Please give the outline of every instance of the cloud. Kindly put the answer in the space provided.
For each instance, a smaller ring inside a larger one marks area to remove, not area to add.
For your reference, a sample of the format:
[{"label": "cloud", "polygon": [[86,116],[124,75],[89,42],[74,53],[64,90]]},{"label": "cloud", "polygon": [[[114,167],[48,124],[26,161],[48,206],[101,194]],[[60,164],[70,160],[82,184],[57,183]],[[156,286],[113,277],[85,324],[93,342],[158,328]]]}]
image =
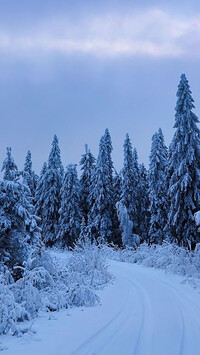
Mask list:
[{"label": "cloud", "polygon": [[200,15],[196,15],[192,17],[178,17],[157,9],[140,12],[134,12],[130,14],[112,14],[99,17],[95,16],[78,20],[72,23],[69,19],[64,17],[39,24],[33,29],[24,29],[23,33],[15,33],[11,31],[0,29],[0,52],[10,53],[16,56],[33,55],[50,55],[54,53],[59,53],[66,56],[72,54],[82,54],[91,55],[99,57],[116,57],[120,56],[141,57],[147,56],[157,58],[167,58],[193,55],[199,58],[200,52],[196,49],[192,50],[199,45],[200,31]]}]

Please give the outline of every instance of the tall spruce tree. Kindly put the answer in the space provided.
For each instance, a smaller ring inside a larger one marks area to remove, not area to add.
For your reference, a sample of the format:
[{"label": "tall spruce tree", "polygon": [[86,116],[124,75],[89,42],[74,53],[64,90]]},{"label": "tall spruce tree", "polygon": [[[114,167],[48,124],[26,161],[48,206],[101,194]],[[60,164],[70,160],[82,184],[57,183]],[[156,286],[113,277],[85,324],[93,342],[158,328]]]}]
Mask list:
[{"label": "tall spruce tree", "polygon": [[123,177],[122,190],[122,204],[126,207],[129,218],[133,224],[133,231],[132,229],[133,234],[139,234],[138,215],[138,174],[138,170],[137,153],[135,149],[133,153],[133,151],[131,142],[128,133],[124,143],[124,164],[122,172]]},{"label": "tall spruce tree", "polygon": [[48,163],[44,162],[40,175],[37,181],[37,185],[35,195],[35,209],[36,215],[38,215],[41,219],[40,225],[41,223],[42,225],[43,216],[44,218],[43,213],[45,214],[44,207],[43,209],[44,202],[44,198],[45,180],[45,176],[47,169],[47,164]]},{"label": "tall spruce tree", "polygon": [[90,151],[87,145],[85,145],[85,152],[82,156],[80,162],[80,164],[82,172],[80,179],[80,206],[82,215],[84,218],[86,225],[87,225],[88,218],[88,214],[91,206],[90,205],[90,201],[89,197],[92,183],[92,176],[94,172],[95,162],[96,161],[94,157]]},{"label": "tall spruce tree", "polygon": [[152,136],[152,142],[150,158],[149,175],[149,192],[150,206],[149,210],[151,215],[150,222],[150,228],[149,232],[150,236],[150,242],[152,243],[161,244],[163,241],[165,236],[164,231],[167,221],[167,209],[168,205],[167,200],[167,186],[166,182],[167,172],[167,149],[164,142],[164,137],[161,129]]},{"label": "tall spruce tree", "polygon": [[112,145],[110,135],[108,130],[106,130],[104,136],[101,138],[99,146],[99,152],[96,165],[95,173],[93,174],[92,185],[90,196],[91,209],[89,212],[89,223],[93,237],[96,238],[100,237],[104,240],[110,242],[115,242],[118,236],[116,232],[117,229],[114,225],[115,217],[117,213],[114,202],[113,183],[113,165],[111,157]]},{"label": "tall spruce tree", "polygon": [[19,175],[17,167],[11,155],[11,148],[7,148],[7,157],[3,163],[2,171],[4,171],[4,176],[3,180],[0,184],[0,251],[1,259],[8,267],[12,269],[14,278],[18,278],[21,274],[20,269],[14,269],[15,266],[23,266],[24,261],[26,261],[28,254],[28,245],[38,243],[40,236],[40,230],[37,225],[37,218],[33,213],[33,209],[32,200],[29,198],[30,192],[28,187],[19,181]]},{"label": "tall spruce tree", "polygon": [[104,140],[106,148],[107,162],[108,169],[109,175],[110,187],[112,190],[113,182],[113,164],[111,155],[112,153],[113,148],[112,145],[111,137],[108,129],[106,128],[104,135]]},{"label": "tall spruce tree", "polygon": [[141,241],[141,242],[145,242],[149,243],[149,225],[150,221],[149,202],[149,188],[148,173],[144,165],[145,164],[140,164],[139,167],[139,181],[138,186],[139,206],[139,212],[138,216],[139,226],[139,233]]},{"label": "tall spruce tree", "polygon": [[58,231],[59,211],[60,207],[61,195],[60,191],[61,189],[63,178],[63,167],[61,162],[60,153],[60,149],[58,143],[58,139],[56,134],[53,139],[52,146],[48,160],[47,168],[46,172],[44,176],[44,184],[43,195],[42,199],[44,202],[42,208],[42,235],[44,243],[48,246],[52,246],[55,244]]},{"label": "tall spruce tree", "polygon": [[135,207],[133,199],[134,191],[134,181],[133,160],[133,156],[132,145],[128,133],[124,142],[124,164],[122,172],[123,179],[122,188],[122,201],[127,210],[130,219],[132,220],[134,219]]},{"label": "tall spruce tree", "polygon": [[198,241],[199,243],[199,235],[196,228],[194,218],[194,214],[200,207],[200,131],[197,126],[198,120],[197,116],[193,113],[194,103],[186,76],[182,74],[178,87],[177,96],[177,102],[175,110],[175,123],[174,127],[176,130],[170,148],[170,156],[169,169],[171,173],[171,176],[169,184],[169,193],[170,205],[168,217],[168,226],[171,241],[176,242],[181,245],[193,248]]},{"label": "tall spruce tree", "polygon": [[110,238],[108,238],[108,242],[111,242],[115,244],[121,245],[121,240],[120,223],[118,217],[117,209],[115,201],[115,196],[116,198],[114,187],[114,183],[113,170],[114,170],[112,158],[111,156],[113,148],[112,143],[111,137],[108,128],[106,128],[104,136],[107,154],[107,162],[109,175],[109,179],[108,179],[110,183],[109,187],[112,200],[111,207],[112,230],[112,233]]},{"label": "tall spruce tree", "polygon": [[19,175],[18,169],[16,164],[15,164],[14,160],[12,156],[12,152],[11,147],[7,147],[7,156],[3,163],[1,171],[3,172],[3,180],[12,181],[16,180]]},{"label": "tall spruce tree", "polygon": [[37,184],[38,177],[32,169],[32,165],[31,154],[30,150],[28,150],[25,160],[24,168],[23,173],[23,183],[27,185],[29,187],[31,194],[34,199],[35,195]]},{"label": "tall spruce tree", "polygon": [[119,174],[115,169],[115,174],[113,178],[113,182],[114,196],[114,201],[115,205],[121,200],[122,194],[122,173],[120,170]]},{"label": "tall spruce tree", "polygon": [[75,242],[77,241],[80,233],[81,220],[80,205],[80,186],[77,174],[76,165],[72,164],[69,164],[64,178],[63,185],[61,191],[61,207],[59,211],[60,216],[59,221],[59,230],[57,238],[59,244],[63,247],[73,247]]},{"label": "tall spruce tree", "polygon": [[136,148],[134,148],[133,151],[133,162],[134,186],[134,195],[133,197],[135,205],[135,211],[133,223],[133,228],[134,234],[138,234],[139,235],[141,234],[140,221],[140,216],[141,218],[140,211],[140,204],[141,200],[140,199],[141,197],[139,188],[140,174],[138,160],[138,156]]}]

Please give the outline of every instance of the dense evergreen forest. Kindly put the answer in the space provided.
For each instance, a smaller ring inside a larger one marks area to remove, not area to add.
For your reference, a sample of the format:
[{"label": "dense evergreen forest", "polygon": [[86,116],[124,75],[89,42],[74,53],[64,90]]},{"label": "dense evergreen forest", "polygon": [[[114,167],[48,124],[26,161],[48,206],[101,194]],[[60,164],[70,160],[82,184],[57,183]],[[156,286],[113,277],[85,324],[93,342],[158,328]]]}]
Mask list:
[{"label": "dense evergreen forest", "polygon": [[187,78],[183,73],[178,86],[177,99],[175,110],[175,133],[169,148],[166,147],[163,134],[161,128],[153,135],[150,156],[149,170],[142,164],[138,163],[137,149],[133,148],[128,133],[124,142],[124,164],[121,171],[117,173],[114,168],[111,155],[113,147],[110,134],[107,128],[100,140],[98,158],[94,157],[87,145],[80,161],[81,175],[79,180],[75,164],[69,164],[65,171],[62,164],[57,135],[53,137],[52,147],[47,161],[43,165],[40,176],[36,175],[32,168],[31,153],[27,153],[23,171],[19,171],[12,157],[11,148],[7,148],[7,156],[2,165],[3,179],[0,183],[0,241],[1,263],[10,269],[17,280],[20,276],[20,268],[27,259],[30,248],[35,245],[39,247],[43,244],[50,247],[73,248],[80,235],[85,234],[92,242],[97,240],[122,247],[135,247],[144,242],[151,244],[162,244],[164,240],[192,250],[199,241],[199,233],[195,224],[194,215],[200,208],[200,131],[197,125],[198,119],[193,112],[194,104]]}]

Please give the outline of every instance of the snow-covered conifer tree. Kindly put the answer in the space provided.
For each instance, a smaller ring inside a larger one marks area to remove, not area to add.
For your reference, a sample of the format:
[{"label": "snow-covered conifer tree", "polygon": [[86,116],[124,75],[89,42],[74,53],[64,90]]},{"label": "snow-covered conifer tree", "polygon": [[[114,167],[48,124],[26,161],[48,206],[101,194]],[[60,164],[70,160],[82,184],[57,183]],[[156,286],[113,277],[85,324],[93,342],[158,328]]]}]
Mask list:
[{"label": "snow-covered conifer tree", "polygon": [[133,227],[133,222],[130,220],[127,209],[123,204],[122,201],[118,201],[120,202],[117,202],[117,207],[118,215],[120,223],[120,227],[122,234],[122,243],[123,247],[133,247],[133,235],[132,231]]},{"label": "snow-covered conifer tree", "polygon": [[149,175],[149,193],[150,205],[149,210],[151,215],[150,222],[150,228],[149,232],[150,236],[150,243],[162,244],[164,237],[164,229],[167,223],[167,180],[166,182],[167,174],[167,149],[164,142],[164,137],[161,129],[152,136],[152,142],[150,158]]},{"label": "snow-covered conifer tree", "polygon": [[109,179],[111,187],[112,187],[113,183],[113,164],[111,156],[113,148],[112,145],[111,137],[108,129],[106,128],[104,136],[104,140],[106,148],[107,156],[107,163],[109,174]]},{"label": "snow-covered conifer tree", "polygon": [[134,186],[133,186],[134,188],[133,193],[134,191],[134,195],[133,197],[135,205],[135,210],[133,224],[133,228],[134,234],[138,234],[139,236],[140,232],[141,232],[139,222],[140,224],[140,197],[141,199],[139,188],[139,180],[140,176],[138,160],[138,156],[136,148],[134,148],[133,151],[133,171],[134,181],[133,179]]},{"label": "snow-covered conifer tree", "polygon": [[76,165],[72,164],[69,164],[64,178],[63,185],[61,191],[61,206],[59,212],[60,216],[59,221],[59,230],[57,238],[59,244],[63,247],[73,247],[79,236],[80,232],[81,217],[80,208],[80,186],[79,181],[77,175]]},{"label": "snow-covered conifer tree", "polygon": [[52,148],[48,160],[47,168],[46,172],[44,176],[44,183],[43,196],[42,200],[44,201],[43,203],[41,215],[42,219],[42,235],[44,243],[48,246],[52,246],[56,242],[56,238],[58,231],[59,212],[61,197],[60,192],[62,184],[63,178],[63,167],[61,162],[60,153],[60,149],[58,143],[58,139],[55,134],[52,144]]},{"label": "snow-covered conifer tree", "polygon": [[144,164],[140,164],[142,165],[139,165],[139,181],[138,186],[139,206],[139,212],[138,216],[139,220],[139,233],[141,240],[141,242],[149,242],[149,225],[150,221],[149,202],[149,189],[148,174]]},{"label": "snow-covered conifer tree", "polygon": [[89,209],[90,211],[90,201],[89,197],[92,183],[92,174],[94,173],[95,159],[91,152],[89,150],[87,145],[85,145],[85,152],[82,156],[80,162],[82,173],[82,174],[80,178],[80,206],[82,215],[85,219],[85,223],[87,224]]},{"label": "snow-covered conifer tree", "polygon": [[134,193],[133,190],[134,183],[133,160],[133,156],[132,145],[128,134],[127,133],[126,138],[124,144],[124,166],[122,172],[123,179],[122,192],[122,201],[128,212],[129,216],[131,220],[134,218],[134,213],[135,211],[133,197],[132,197]]},{"label": "snow-covered conifer tree", "polygon": [[113,182],[114,196],[114,200],[116,206],[116,203],[120,201],[122,196],[122,172],[117,173],[116,169],[115,171],[115,174],[113,178]]},{"label": "snow-covered conifer tree", "polygon": [[35,195],[35,191],[36,191],[38,177],[32,169],[32,163],[31,156],[31,152],[28,150],[25,160],[24,168],[23,173],[23,183],[27,185],[29,187],[31,194],[31,195],[34,199]]},{"label": "snow-covered conifer tree", "polygon": [[45,176],[47,169],[47,164],[48,163],[44,162],[40,175],[37,181],[37,185],[35,195],[35,209],[36,215],[38,215],[41,219],[41,223],[39,224],[42,224],[44,209],[43,210],[44,200],[44,196],[45,180]]},{"label": "snow-covered conifer tree", "polygon": [[115,235],[113,224],[116,212],[114,201],[113,184],[113,164],[111,159],[111,155],[112,147],[110,135],[108,130],[106,130],[104,136],[100,139],[99,150],[95,172],[93,175],[92,188],[91,187],[90,200],[92,205],[91,209],[89,213],[89,225],[90,225],[93,237],[96,238],[100,237],[104,240],[111,242],[116,242],[116,233]]},{"label": "snow-covered conifer tree", "polygon": [[122,172],[123,177],[122,192],[122,203],[126,208],[130,219],[133,223],[133,234],[139,234],[138,217],[138,209],[139,205],[138,196],[138,169],[137,154],[135,150],[133,155],[132,145],[128,133],[124,143],[124,164]]},{"label": "snow-covered conifer tree", "polygon": [[13,157],[12,156],[12,152],[11,147],[7,147],[7,156],[3,163],[1,171],[4,172],[3,177],[4,180],[12,181],[16,180],[17,176],[19,176],[19,174],[17,166],[14,161]]},{"label": "snow-covered conifer tree", "polygon": [[115,193],[114,186],[113,169],[114,171],[113,163],[111,155],[113,150],[111,138],[108,128],[106,128],[104,136],[107,154],[107,163],[108,167],[109,177],[108,181],[110,182],[110,186],[109,187],[112,200],[111,210],[112,220],[112,234],[109,240],[107,241],[114,243],[118,243],[116,244],[121,245],[121,235],[119,226],[120,222],[119,221],[117,211],[115,200]]},{"label": "snow-covered conifer tree", "polygon": [[[79,240],[84,242],[87,237],[88,231],[88,227],[86,226],[85,219],[86,218],[82,217],[81,226],[80,224],[80,229]],[[90,241],[91,243],[91,239],[90,237]]]},{"label": "snow-covered conifer tree", "polygon": [[[11,148],[7,148],[7,158],[4,160],[2,169],[4,172],[4,178],[0,185],[0,242],[1,260],[12,269],[16,266],[22,266],[28,255],[28,244],[33,244],[37,243],[40,237],[40,230],[37,225],[37,218],[33,213],[33,206],[30,197],[30,191],[28,187],[20,182],[18,178],[19,176],[16,164],[15,164],[11,154]],[[13,275],[17,278],[19,274],[19,270],[16,269],[16,273],[13,269]]]},{"label": "snow-covered conifer tree", "polygon": [[197,126],[198,120],[197,116],[193,113],[194,103],[186,76],[182,74],[178,88],[177,95],[177,102],[175,110],[175,123],[174,127],[176,130],[170,148],[170,156],[169,169],[171,172],[171,176],[169,184],[169,191],[170,205],[168,217],[168,225],[171,241],[177,242],[178,244],[190,247],[194,247],[199,240],[199,234],[195,225],[194,217],[194,213],[200,209],[200,131]]}]

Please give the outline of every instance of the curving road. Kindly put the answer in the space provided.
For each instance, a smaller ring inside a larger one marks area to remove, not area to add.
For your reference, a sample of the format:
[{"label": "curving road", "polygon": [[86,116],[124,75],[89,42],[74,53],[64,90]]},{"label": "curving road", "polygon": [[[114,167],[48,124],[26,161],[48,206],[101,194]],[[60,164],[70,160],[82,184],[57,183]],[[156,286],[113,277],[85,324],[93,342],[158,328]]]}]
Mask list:
[{"label": "curving road", "polygon": [[[93,354],[100,355],[134,355],[200,355],[200,296],[192,288],[180,284],[180,279],[174,276],[165,275],[163,272],[131,264],[124,263],[112,262],[112,270],[116,278],[112,292],[102,300],[103,308],[108,308],[98,330],[90,335],[87,339],[72,352],[73,355]],[[105,316],[109,313],[109,317]]]},{"label": "curving road", "polygon": [[136,265],[111,261],[111,270],[115,276],[115,280],[112,285],[108,285],[105,289],[98,292],[101,299],[101,306],[89,308],[76,308],[68,310],[63,310],[50,316],[51,320],[45,315],[35,320],[33,327],[37,333],[23,338],[6,337],[3,345],[7,346],[8,350],[2,351],[1,355],[33,355],[37,354],[48,355],[200,355],[200,294],[189,286],[181,283],[183,279],[177,276],[167,275],[161,271]]}]

